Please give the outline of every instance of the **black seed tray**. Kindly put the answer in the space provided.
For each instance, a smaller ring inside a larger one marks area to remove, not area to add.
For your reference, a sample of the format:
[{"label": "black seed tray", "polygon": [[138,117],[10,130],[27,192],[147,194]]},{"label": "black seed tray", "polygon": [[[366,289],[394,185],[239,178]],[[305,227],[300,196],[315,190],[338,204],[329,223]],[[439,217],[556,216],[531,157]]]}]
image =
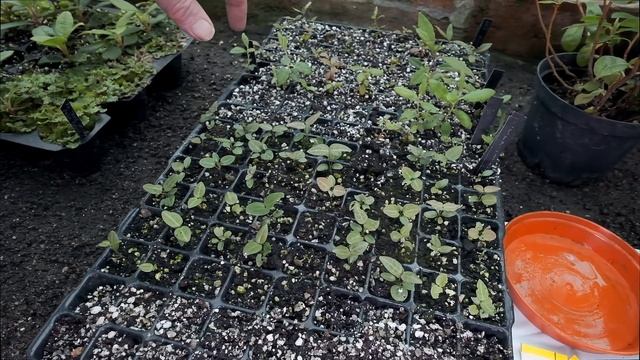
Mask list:
[{"label": "black seed tray", "polygon": [[[297,278],[279,262],[272,268],[256,268],[245,262],[232,259],[222,259],[208,250],[208,237],[214,226],[222,226],[240,234],[255,233],[255,229],[225,223],[221,216],[224,205],[221,200],[225,191],[234,190],[242,200],[252,200],[256,197],[241,195],[237,190],[250,160],[223,168],[225,173],[232,175],[233,180],[218,188],[208,186],[207,193],[217,194],[219,203],[208,215],[190,217],[206,229],[192,239],[193,246],[186,248],[168,247],[163,240],[170,230],[162,223],[141,236],[136,223],[143,214],[149,221],[162,210],[149,205],[148,196],[143,199],[140,207],[131,211],[118,227],[118,234],[125,244],[141,249],[141,263],[160,253],[172,254],[179,258],[180,268],[171,286],[159,286],[137,269],[121,276],[104,272],[112,251],[106,250],[89,270],[79,286],[67,296],[41,330],[28,349],[28,359],[40,359],[57,323],[72,320],[80,324],[86,337],[83,343],[74,347],[88,360],[96,343],[119,339],[139,348],[140,344],[169,344],[194,359],[217,358],[210,353],[213,343],[206,342],[207,331],[220,310],[238,311],[251,318],[267,314],[274,296],[275,287],[281,280]],[[456,230],[442,242],[457,247],[455,266],[443,271],[455,285],[455,306],[449,311],[434,310],[436,316],[455,322],[460,333],[465,329],[497,338],[508,353],[512,353],[511,328],[513,321],[513,305],[506,288],[502,242],[504,234],[504,216],[500,193],[493,216],[481,217],[468,213],[464,206],[451,221]],[[270,241],[286,250],[301,246],[321,254],[322,267],[312,274],[302,273],[315,287],[310,309],[300,322],[309,334],[349,335],[351,329],[327,329],[314,321],[320,297],[328,294],[350,297],[359,305],[358,318],[362,320],[368,305],[406,309],[408,315],[403,338],[411,345],[413,313],[420,309],[430,310],[427,304],[422,304],[414,290],[405,303],[398,303],[388,298],[374,295],[369,289],[373,281],[374,259],[379,250],[376,243],[374,249],[360,258],[366,263],[366,275],[361,287],[355,290],[333,285],[327,267],[333,259],[332,253],[341,223],[348,224],[348,202],[363,189],[350,187],[340,201],[340,207],[330,212],[328,216],[336,221],[329,232],[331,240],[314,242],[298,239],[295,235],[304,215],[318,212],[309,207],[309,198],[315,185],[316,166],[321,160],[308,156],[313,174],[302,199],[285,207],[294,214],[295,222],[286,234],[270,234]],[[478,221],[490,225],[498,235],[495,246],[481,252],[495,261],[499,288],[492,297],[495,302],[502,302],[502,318],[498,324],[468,318],[459,296],[467,284],[475,288],[475,276],[467,272],[462,256],[470,249],[463,237],[462,225]],[[102,298],[100,305],[112,310],[130,300],[123,295],[137,289],[154,292],[163,299],[146,328],[122,325],[117,316],[100,320],[103,312],[80,304],[95,290],[105,285],[122,287],[115,298]],[[429,197],[429,179],[425,179],[425,188],[417,195],[421,209],[413,237],[416,247],[409,260],[403,262],[404,267],[424,276],[435,276],[439,271],[429,267],[419,257],[430,234],[424,233],[422,213],[430,207],[424,203]],[[181,301],[197,306],[202,316],[196,322],[196,329],[186,334],[156,333],[168,320],[163,318],[167,309]],[[266,281],[265,294],[253,307],[242,307],[232,303],[236,270],[250,272]],[[214,264],[220,271],[220,285],[214,294],[195,295],[183,286],[194,266],[203,262]],[[210,119],[216,119],[216,123],[232,125],[233,119],[220,119],[221,109],[230,110],[224,114],[253,110],[256,106],[245,106],[229,101],[238,87],[257,78],[261,65],[251,73],[243,75],[226,89]],[[206,147],[193,143],[192,139],[207,131],[207,126],[200,123],[171,158],[168,164],[192,155],[194,166],[203,154],[219,150],[219,146]],[[464,204],[464,195],[474,191],[465,172],[449,175],[453,202]],[[329,142],[340,142],[352,148],[351,159],[365,149],[362,143],[320,133]],[[376,129],[371,123],[372,118],[381,115],[399,116],[395,113],[369,105],[363,117],[365,126]],[[191,193],[196,183],[204,179],[209,169],[196,171],[191,180],[179,185]],[[319,122],[330,127],[355,125],[347,122],[322,117]],[[252,347],[240,342],[239,358],[252,359]],[[176,199],[174,210],[187,214],[185,205],[188,194]],[[308,108],[296,116],[302,120],[315,111]],[[290,114],[281,102],[275,114]],[[170,164],[157,182],[167,177],[172,170]],[[483,185],[500,183],[497,175]],[[385,215],[380,212],[372,217],[382,219]],[[296,94],[290,88],[285,98]],[[461,351],[457,334],[457,356]],[[380,189],[368,192],[375,197]],[[376,198],[375,206],[381,205],[380,198]],[[283,319],[284,324],[290,324],[291,320]],[[273,40],[269,36],[263,44]],[[292,139],[287,147],[294,146]],[[424,167],[421,173],[429,174]],[[345,169],[351,162],[345,161]]]},{"label": "black seed tray", "polygon": [[[160,88],[169,88],[174,87],[179,83],[182,70],[182,51],[153,60],[153,66],[155,73],[147,82],[148,85],[139,89],[137,93],[112,103],[106,104],[106,113],[98,114],[98,119],[93,128],[74,150],[87,143],[95,136],[99,133],[102,128],[114,118],[117,119],[125,116],[130,119],[140,120],[146,117],[146,90],[149,85],[157,86]],[[17,133],[0,133],[0,140],[2,140],[42,150],[55,152],[63,150],[70,150],[69,148],[58,144],[47,142],[40,138],[37,130],[32,132],[23,134]],[[192,41],[190,38],[183,47],[186,48]]]}]

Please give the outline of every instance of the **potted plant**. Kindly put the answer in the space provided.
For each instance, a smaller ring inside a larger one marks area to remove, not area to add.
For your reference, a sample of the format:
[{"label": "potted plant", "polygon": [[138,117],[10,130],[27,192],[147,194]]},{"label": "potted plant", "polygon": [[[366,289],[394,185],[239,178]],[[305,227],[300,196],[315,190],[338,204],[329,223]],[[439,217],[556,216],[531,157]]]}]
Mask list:
[{"label": "potted plant", "polygon": [[[566,1],[540,1],[536,3],[541,25],[546,37],[545,57],[538,65],[534,98],[523,133],[518,145],[519,153],[524,162],[531,168],[539,168],[546,177],[555,182],[574,185],[600,177],[613,167],[640,141],[640,102],[638,98],[640,91],[640,59],[637,52],[639,42],[638,16],[620,10],[637,8],[636,1],[616,1],[608,0],[585,2],[576,1],[576,10],[581,17],[581,21],[564,28],[561,43],[565,53],[557,53],[552,47],[551,38],[560,6]],[[547,23],[542,17],[541,5],[551,5],[551,18]]]}]

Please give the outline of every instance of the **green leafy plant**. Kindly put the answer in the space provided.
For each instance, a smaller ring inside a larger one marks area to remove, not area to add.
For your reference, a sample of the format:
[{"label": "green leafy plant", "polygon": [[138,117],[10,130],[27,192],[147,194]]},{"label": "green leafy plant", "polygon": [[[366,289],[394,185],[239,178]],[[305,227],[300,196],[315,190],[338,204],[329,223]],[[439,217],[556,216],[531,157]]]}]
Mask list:
[{"label": "green leafy plant", "polygon": [[482,242],[489,242],[493,241],[497,238],[497,234],[493,231],[489,225],[486,225],[480,222],[476,222],[474,227],[467,229],[467,235],[470,240],[478,240]]},{"label": "green leafy plant", "polygon": [[489,291],[486,285],[482,280],[478,280],[476,286],[476,297],[471,297],[473,304],[468,307],[468,310],[470,314],[475,316],[478,315],[483,319],[485,319],[496,315],[496,309],[490,296]]},{"label": "green leafy plant", "polygon": [[365,211],[371,209],[371,207],[375,201],[375,199],[371,196],[369,196],[365,194],[359,194],[354,196],[354,200],[349,204],[349,209],[353,211],[356,207],[360,209]]},{"label": "green leafy plant", "polygon": [[84,32],[84,34],[91,34],[96,35],[106,40],[100,48],[102,57],[107,60],[113,60],[120,57],[126,47],[136,44],[140,39],[136,33],[141,30],[132,23],[133,13],[125,12],[117,21],[112,28],[96,29],[92,29]]},{"label": "green leafy plant", "polygon": [[358,93],[361,97],[371,92],[370,87],[371,79],[375,77],[380,77],[384,75],[383,70],[378,68],[370,68],[359,66],[352,66],[351,70],[358,72],[356,76],[356,80],[358,83]]},{"label": "green leafy plant", "polygon": [[436,234],[433,235],[431,235],[431,237],[430,241],[427,245],[427,246],[431,251],[431,256],[438,256],[442,254],[446,254],[451,252],[456,249],[454,247],[442,244],[440,237]]},{"label": "green leafy plant", "polygon": [[177,184],[184,179],[185,175],[183,172],[173,174],[168,177],[160,184],[152,184],[148,183],[143,185],[143,189],[148,193],[156,197],[160,197],[159,207],[171,207],[175,205],[176,194],[178,189],[177,188]]},{"label": "green leafy plant", "polygon": [[260,124],[256,122],[246,122],[244,123],[237,123],[233,125],[235,137],[239,139],[244,138],[248,140],[254,139],[256,131],[260,130]]},{"label": "green leafy plant", "polygon": [[239,200],[237,196],[238,195],[233,192],[227,192],[224,196],[224,201],[228,208],[230,210],[234,213],[238,215],[242,213],[245,210],[239,202]]},{"label": "green leafy plant", "polygon": [[228,138],[215,138],[213,139],[219,143],[220,143],[221,147],[232,153],[232,154],[237,156],[241,155],[244,151],[244,142],[240,141],[236,141],[234,137],[230,137]]},{"label": "green leafy plant", "polygon": [[436,278],[435,281],[431,284],[430,293],[431,297],[434,299],[438,299],[441,294],[445,291],[445,286],[447,285],[448,281],[448,276],[445,274],[440,273]]},{"label": "green leafy plant", "polygon": [[404,180],[403,180],[402,184],[405,186],[410,186],[413,190],[418,192],[422,191],[423,187],[423,181],[421,178],[421,172],[412,170],[411,168],[404,166],[401,169],[401,173]]},{"label": "green leafy plant", "polygon": [[138,269],[142,272],[148,273],[156,271],[159,268],[154,264],[149,262],[145,262],[145,263],[138,264]]},{"label": "green leafy plant", "polygon": [[121,245],[121,241],[115,231],[110,231],[106,240],[104,240],[97,245],[98,247],[111,249],[114,253],[118,253]]},{"label": "green leafy plant", "polygon": [[409,291],[415,291],[415,285],[421,284],[422,281],[418,275],[411,271],[406,271],[400,262],[388,256],[380,256],[378,259],[387,271],[380,274],[381,277],[386,281],[393,284],[390,290],[390,295],[395,301],[402,302],[408,299]]},{"label": "green leafy plant", "polygon": [[399,219],[402,224],[405,224],[414,221],[416,217],[420,211],[420,206],[416,204],[412,204],[410,203],[402,205],[392,203],[386,204],[384,208],[382,209],[384,214],[390,217],[390,218]]},{"label": "green leafy plant", "polygon": [[70,58],[71,54],[68,45],[68,41],[71,34],[75,29],[85,24],[79,23],[75,23],[72,14],[68,11],[62,11],[57,17],[53,27],[42,25],[32,30],[32,40],[40,45],[57,48],[66,58]]},{"label": "green leafy plant", "polygon": [[255,165],[249,165],[247,169],[244,180],[245,182],[246,187],[250,189],[254,187],[255,182],[255,178],[254,178],[257,168]]},{"label": "green leafy plant", "polygon": [[248,146],[251,152],[251,159],[258,158],[268,161],[273,159],[274,157],[273,151],[269,149],[267,145],[263,141],[252,139],[248,141]]},{"label": "green leafy plant", "polygon": [[253,63],[255,60],[255,56],[260,46],[258,42],[249,39],[245,33],[242,33],[241,38],[242,43],[243,47],[237,46],[233,47],[230,51],[231,54],[238,55],[243,55],[246,59],[245,66],[250,69],[253,69],[255,65]]},{"label": "green leafy plant", "polygon": [[306,163],[307,159],[304,151],[302,150],[296,150],[298,151],[291,152],[287,151],[283,151],[279,153],[279,156],[284,159],[288,159],[299,163]]},{"label": "green leafy plant", "polygon": [[468,198],[469,203],[473,204],[479,202],[480,202],[486,206],[494,206],[497,202],[497,192],[501,189],[496,186],[490,186],[474,185],[473,189],[479,193],[479,195],[469,195]]},{"label": "green leafy plant", "polygon": [[174,235],[179,244],[184,246],[186,244],[191,240],[192,233],[191,229],[187,226],[183,224],[183,220],[180,214],[165,210],[161,212],[161,216],[165,224],[174,230]]},{"label": "green leafy plant", "polygon": [[338,258],[347,260],[349,264],[345,264],[345,268],[349,269],[349,265],[354,262],[368,249],[369,245],[375,243],[375,238],[373,234],[378,228],[380,224],[380,220],[370,219],[366,211],[373,202],[373,198],[369,197],[363,196],[351,202],[350,207],[353,213],[355,220],[350,222],[350,227],[351,231],[347,234],[347,239],[348,247],[344,245],[340,245],[335,248],[334,252]]},{"label": "green leafy plant", "polygon": [[264,222],[261,226],[257,232],[255,238],[246,244],[243,249],[243,253],[245,257],[255,256],[256,266],[261,267],[265,259],[271,253],[272,249],[271,244],[267,241],[268,237],[268,222]]},{"label": "green leafy plant", "polygon": [[[564,50],[568,52],[577,52],[577,63],[579,70],[571,69],[559,59],[552,45],[552,34],[560,7],[570,1],[556,0],[541,0],[536,2],[539,20],[546,39],[545,53],[556,82],[561,88],[559,95],[565,98],[588,113],[617,120],[632,122],[638,120],[640,109],[637,99],[640,88],[640,58],[634,50],[640,40],[639,20],[637,14],[616,10],[619,5],[636,3],[632,0],[621,0],[578,1],[573,3],[581,21],[564,28],[561,43]],[[551,20],[545,24],[540,4],[551,5]]]},{"label": "green leafy plant", "polygon": [[166,15],[159,9],[158,5],[154,3],[149,5],[144,8],[137,8],[135,5],[124,0],[110,0],[111,4],[117,7],[126,16],[131,16],[136,18],[144,31],[149,32],[151,31],[153,26],[166,19]]},{"label": "green leafy plant", "polygon": [[188,200],[187,202],[187,206],[189,209],[200,206],[202,205],[205,199],[206,188],[203,182],[198,182],[194,188],[192,195]]},{"label": "green leafy plant", "polygon": [[1,63],[10,58],[15,52],[12,50],[5,50],[0,52],[0,63]]},{"label": "green leafy plant", "polygon": [[226,241],[227,241],[233,237],[232,232],[228,230],[221,226],[218,226],[213,229],[214,236],[209,240],[210,244],[215,245],[218,251],[223,251],[225,246]]},{"label": "green leafy plant", "polygon": [[180,172],[184,172],[186,170],[190,167],[192,162],[192,158],[187,156],[184,160],[180,161],[175,161],[171,163],[171,166],[174,171],[180,173]]},{"label": "green leafy plant", "polygon": [[463,146],[458,145],[452,147],[448,149],[443,153],[433,152],[431,153],[432,159],[439,162],[444,168],[447,164],[452,163],[458,161],[462,154],[463,150]]},{"label": "green leafy plant", "polygon": [[339,143],[334,143],[330,145],[324,144],[316,144],[306,151],[311,155],[325,158],[329,162],[325,162],[318,165],[317,170],[320,172],[330,170],[340,170],[344,167],[343,164],[336,162],[341,159],[343,155],[352,152],[351,148],[343,144]]},{"label": "green leafy plant", "polygon": [[345,268],[348,269],[350,268],[350,264],[353,264],[359,257],[365,253],[369,246],[369,243],[365,241],[356,241],[348,246],[340,245],[335,247],[333,251],[337,258],[344,260],[347,260],[348,264],[345,264]]},{"label": "green leafy plant", "polygon": [[383,17],[384,19],[384,15],[380,14],[379,11],[378,6],[375,6],[372,14],[370,18],[372,21],[372,28],[376,29],[380,29],[384,27],[380,25],[379,26],[379,22]]},{"label": "green leafy plant", "polygon": [[434,200],[430,200],[426,202],[430,206],[434,209],[432,210],[425,211],[423,216],[428,219],[435,219],[438,224],[443,224],[446,219],[456,216],[458,210],[462,208],[462,205],[455,204],[448,202],[444,203]]},{"label": "green leafy plant", "polygon": [[433,26],[426,16],[422,13],[418,13],[418,22],[417,26],[415,30],[423,45],[428,49],[435,53],[435,52],[439,51],[440,47],[436,42],[435,30]]},{"label": "green leafy plant", "polygon": [[447,179],[442,179],[437,181],[436,181],[432,187],[430,189],[431,194],[443,194],[443,189],[444,189],[448,186],[449,180]]},{"label": "green leafy plant", "polygon": [[291,84],[300,84],[304,89],[312,91],[316,89],[306,83],[305,78],[313,72],[310,64],[302,61],[294,62],[292,60],[288,53],[288,44],[289,40],[282,33],[278,32],[278,37],[279,45],[284,54],[280,60],[279,65],[272,65],[273,78],[272,82],[278,87],[284,89]]},{"label": "green leafy plant", "polygon": [[393,230],[390,234],[391,241],[400,243],[403,248],[409,250],[413,249],[414,244],[411,238],[411,232],[413,228],[414,221],[420,210],[420,206],[415,204],[410,204],[401,205],[393,203],[384,205],[386,206],[382,209],[384,214],[391,218],[398,219],[402,225],[399,229]]},{"label": "green leafy plant", "polygon": [[249,203],[245,208],[245,212],[249,215],[260,217],[267,217],[267,222],[270,220],[280,218],[285,213],[280,209],[276,208],[276,205],[285,197],[284,193],[280,192],[275,192],[277,193],[272,193],[266,196],[263,201],[257,201]]},{"label": "green leafy plant", "polygon": [[304,122],[300,121],[294,121],[287,124],[288,127],[299,130],[301,131],[295,134],[293,141],[297,142],[301,140],[306,136],[308,136],[310,132],[312,127],[317,121],[320,118],[321,114],[320,112],[317,112],[307,118]]},{"label": "green leafy plant", "polygon": [[330,197],[341,197],[346,193],[346,189],[341,185],[336,183],[336,179],[332,174],[327,177],[318,177],[316,180],[317,184],[321,191],[328,193]]},{"label": "green leafy plant", "polygon": [[209,156],[201,158],[199,161],[200,166],[206,169],[210,169],[215,168],[219,169],[223,166],[228,166],[232,164],[235,160],[235,155],[225,155],[221,159],[217,153],[214,153]]}]

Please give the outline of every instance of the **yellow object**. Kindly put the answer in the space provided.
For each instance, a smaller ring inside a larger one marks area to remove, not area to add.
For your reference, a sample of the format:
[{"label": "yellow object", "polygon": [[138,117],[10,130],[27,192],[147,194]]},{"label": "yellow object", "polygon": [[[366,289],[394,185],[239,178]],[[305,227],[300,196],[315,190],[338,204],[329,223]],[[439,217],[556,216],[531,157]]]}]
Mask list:
[{"label": "yellow object", "polygon": [[528,344],[522,343],[521,356],[522,360],[580,360],[575,354],[569,358],[568,355],[541,348]]}]

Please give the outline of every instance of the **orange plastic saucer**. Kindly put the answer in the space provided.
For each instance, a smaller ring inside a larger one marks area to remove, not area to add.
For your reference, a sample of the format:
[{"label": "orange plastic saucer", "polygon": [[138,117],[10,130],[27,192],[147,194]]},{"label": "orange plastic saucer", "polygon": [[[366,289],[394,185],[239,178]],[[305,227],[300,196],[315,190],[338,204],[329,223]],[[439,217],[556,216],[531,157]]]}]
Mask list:
[{"label": "orange plastic saucer", "polygon": [[555,339],[576,349],[590,352],[623,355],[636,355],[639,348],[640,254],[619,237],[601,226],[582,218],[562,213],[544,211],[529,213],[518,217],[507,225],[504,243],[507,280],[514,303],[528,319],[542,331]]}]

